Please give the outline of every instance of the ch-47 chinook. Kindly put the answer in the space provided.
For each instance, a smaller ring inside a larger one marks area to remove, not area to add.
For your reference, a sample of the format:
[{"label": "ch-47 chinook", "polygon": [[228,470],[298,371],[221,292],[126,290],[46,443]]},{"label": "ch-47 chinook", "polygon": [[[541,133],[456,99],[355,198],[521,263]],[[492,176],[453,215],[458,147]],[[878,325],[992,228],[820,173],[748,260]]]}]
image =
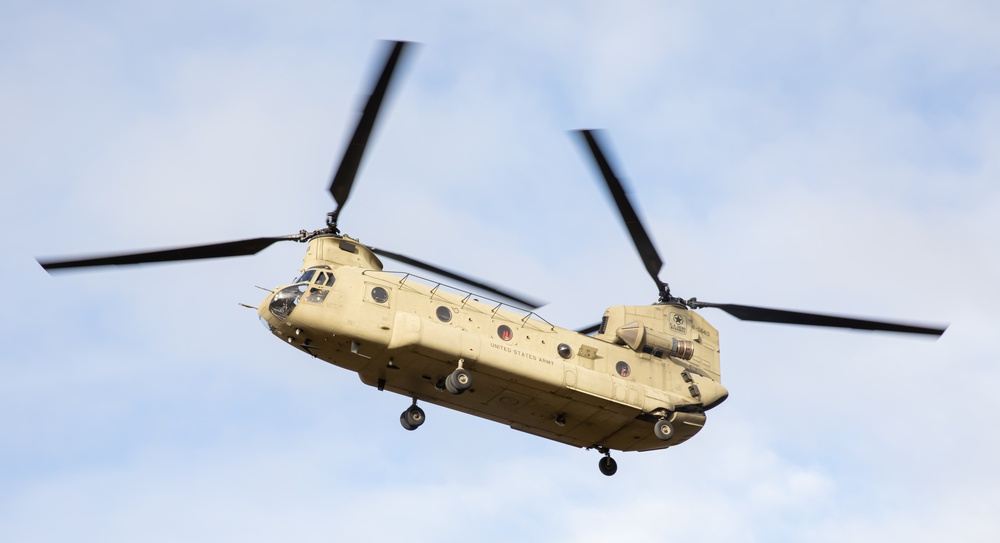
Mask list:
[{"label": "ch-47 chinook", "polygon": [[[45,270],[201,259],[255,254],[279,240],[308,243],[299,278],[291,284],[273,289],[256,310],[274,336],[309,355],[358,374],[363,383],[411,398],[412,404],[399,416],[403,428],[413,431],[426,421],[418,402],[426,402],[492,420],[535,435],[602,453],[599,471],[610,476],[618,469],[610,451],[649,451],[681,444],[699,432],[706,422],[706,413],[729,396],[721,382],[718,331],[694,310],[715,307],[743,320],[922,334],[941,336],[945,327],[932,327],[676,298],[659,275],[663,263],[592,131],[579,131],[580,140],[589,149],[659,295],[657,302],[646,306],[617,306],[607,309],[599,325],[576,331],[555,326],[534,313],[538,305],[509,292],[403,255],[372,247],[339,232],[338,217],[349,195],[382,102],[407,43],[394,42],[329,187],[337,206],[329,215],[324,229],[290,235],[117,255],[40,262]],[[465,284],[484,296],[411,274],[384,271],[380,255]]]}]

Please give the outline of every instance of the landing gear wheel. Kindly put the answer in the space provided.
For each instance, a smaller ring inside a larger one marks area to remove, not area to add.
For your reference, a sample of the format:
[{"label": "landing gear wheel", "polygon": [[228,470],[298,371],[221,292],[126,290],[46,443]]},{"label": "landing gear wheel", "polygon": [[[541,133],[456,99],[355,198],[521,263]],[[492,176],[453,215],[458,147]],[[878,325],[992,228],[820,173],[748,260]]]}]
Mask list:
[{"label": "landing gear wheel", "polygon": [[413,405],[405,410],[400,416],[400,422],[404,429],[411,431],[422,425],[425,420],[425,414],[423,410],[416,405]]},{"label": "landing gear wheel", "polygon": [[606,476],[612,476],[616,473],[617,469],[617,463],[610,455],[606,455],[600,459],[599,464],[599,468],[602,474]]},{"label": "landing gear wheel", "polygon": [[458,368],[445,379],[445,388],[451,393],[456,395],[461,394],[470,388],[472,384],[472,376],[466,369]]},{"label": "landing gear wheel", "polygon": [[406,430],[411,431],[417,429],[406,421],[405,413],[400,415],[400,423],[402,427]]},{"label": "landing gear wheel", "polygon": [[666,419],[659,419],[654,425],[654,433],[659,440],[668,441],[674,436],[674,429],[671,423]]}]

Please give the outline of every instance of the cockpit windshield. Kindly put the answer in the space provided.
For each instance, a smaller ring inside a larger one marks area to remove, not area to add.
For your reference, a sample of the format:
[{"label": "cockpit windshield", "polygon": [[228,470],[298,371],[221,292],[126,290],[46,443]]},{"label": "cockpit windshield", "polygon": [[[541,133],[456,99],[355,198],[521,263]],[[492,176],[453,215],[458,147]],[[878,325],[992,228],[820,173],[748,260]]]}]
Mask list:
[{"label": "cockpit windshield", "polygon": [[310,282],[315,275],[317,270],[315,269],[309,269],[304,272],[294,283],[306,283]]},{"label": "cockpit windshield", "polygon": [[331,268],[328,266],[318,266],[307,269],[294,283],[306,283],[315,282],[319,286],[332,286],[334,282],[334,277]]}]

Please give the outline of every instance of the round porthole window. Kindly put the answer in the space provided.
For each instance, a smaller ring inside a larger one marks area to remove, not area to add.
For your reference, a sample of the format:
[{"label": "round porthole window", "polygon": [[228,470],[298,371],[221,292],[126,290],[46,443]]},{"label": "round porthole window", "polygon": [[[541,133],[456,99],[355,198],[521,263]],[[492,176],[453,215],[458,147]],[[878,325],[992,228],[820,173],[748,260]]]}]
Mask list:
[{"label": "round porthole window", "polygon": [[498,337],[504,341],[508,341],[512,339],[513,333],[510,327],[506,325],[502,325],[497,328]]},{"label": "round porthole window", "polygon": [[619,361],[616,365],[616,370],[618,374],[622,377],[627,377],[631,374],[631,370],[628,364],[623,361]]},{"label": "round porthole window", "polygon": [[436,311],[436,315],[438,319],[442,322],[449,322],[452,318],[452,313],[450,309],[444,306],[439,306]]},{"label": "round porthole window", "polygon": [[388,292],[384,288],[380,287],[374,287],[371,292],[371,296],[374,301],[378,303],[386,303],[388,300]]},{"label": "round porthole window", "polygon": [[568,344],[562,343],[557,346],[557,352],[562,358],[567,359],[571,358],[573,353],[571,348]]}]

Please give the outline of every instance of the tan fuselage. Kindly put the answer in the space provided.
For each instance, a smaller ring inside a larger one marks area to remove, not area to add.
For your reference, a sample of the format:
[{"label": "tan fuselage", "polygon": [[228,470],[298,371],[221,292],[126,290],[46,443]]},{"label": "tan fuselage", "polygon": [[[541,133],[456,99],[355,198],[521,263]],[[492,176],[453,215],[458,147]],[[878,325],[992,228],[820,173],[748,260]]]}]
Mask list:
[{"label": "tan fuselage", "polygon": [[[380,261],[365,246],[349,238],[326,236],[310,240],[302,271],[317,270],[301,282],[277,289],[257,309],[277,337],[317,358],[357,373],[364,383],[419,400],[507,424],[513,428],[575,446],[628,451],[655,450],[678,444],[698,433],[705,421],[704,411],[725,399],[727,393],[720,383],[717,331],[698,315],[680,306],[666,305],[609,308],[602,332],[592,337],[551,325],[535,314],[409,275],[384,272]],[[459,366],[472,373],[473,385],[465,394],[450,394],[444,385],[445,378]],[[663,416],[672,422],[677,434],[665,442],[654,435],[651,423]]]}]

